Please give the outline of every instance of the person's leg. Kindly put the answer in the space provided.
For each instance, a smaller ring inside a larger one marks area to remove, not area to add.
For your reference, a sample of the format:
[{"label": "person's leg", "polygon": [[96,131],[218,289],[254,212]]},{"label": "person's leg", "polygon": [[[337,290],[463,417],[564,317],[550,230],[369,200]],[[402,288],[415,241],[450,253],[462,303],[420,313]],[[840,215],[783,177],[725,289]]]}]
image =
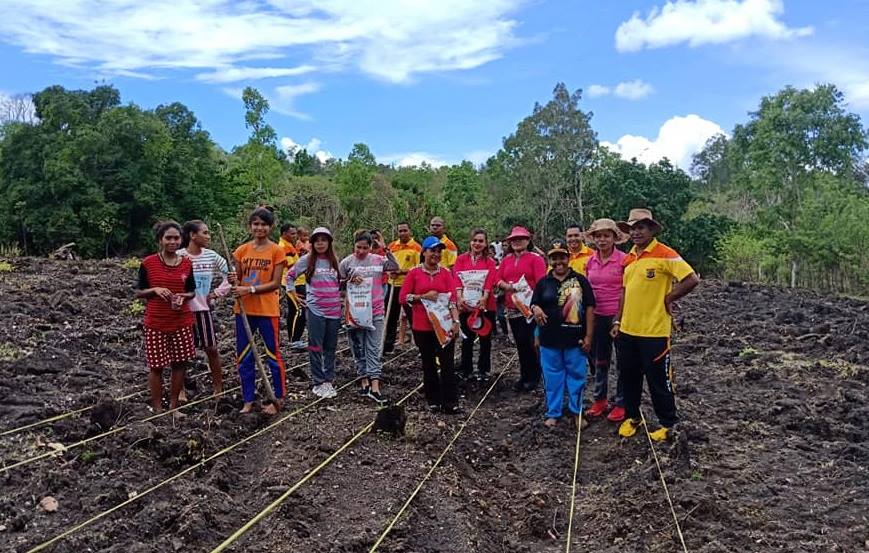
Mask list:
[{"label": "person's leg", "polygon": [[563,399],[565,384],[565,368],[562,350],[553,348],[541,347],[540,353],[544,382],[547,409],[545,415],[547,419],[557,419],[561,417],[563,412]]},{"label": "person's leg", "polygon": [[399,295],[400,287],[390,286],[391,294],[385,296],[390,300],[387,306],[388,318],[386,319],[384,344],[383,349],[383,354],[388,354],[394,351],[401,312],[402,307],[399,301]]},{"label": "person's leg", "polygon": [[437,370],[437,365],[435,361],[436,351],[436,337],[433,331],[427,332],[413,330],[414,341],[418,348],[420,353],[420,358],[423,370],[423,386],[424,392],[427,402],[430,406],[440,406],[442,402],[440,381]]},{"label": "person's leg", "polygon": [[579,415],[582,411],[582,404],[583,394],[586,382],[588,362],[586,354],[578,347],[573,347],[563,351],[566,373],[566,384],[569,403],[568,408],[573,415]]},{"label": "person's leg", "polygon": [[468,326],[468,320],[471,313],[461,313],[459,316],[461,332],[461,360],[457,372],[458,376],[464,378],[468,378],[473,371],[473,357],[474,343],[476,335]]},{"label": "person's leg", "polygon": [[621,333],[616,341],[618,368],[624,379],[625,405],[626,416],[631,419],[640,420],[640,407],[643,384],[643,376],[642,357],[637,345],[637,337]]},{"label": "person's leg", "polygon": [[149,371],[148,382],[152,407],[155,413],[162,412],[162,376],[164,367],[168,365],[169,361],[165,343],[163,339],[163,333],[145,326],[143,330],[146,361]]},{"label": "person's leg", "polygon": [[292,346],[294,342],[293,335],[294,337],[294,326],[300,310],[300,307],[289,294],[285,292],[281,289],[286,307],[287,335],[289,345]]},{"label": "person's leg", "polygon": [[444,411],[448,413],[452,412],[457,408],[458,402],[457,379],[455,371],[455,340],[451,340],[446,346],[442,347],[436,344],[440,371],[440,378],[442,405]]},{"label": "person's leg", "polygon": [[258,324],[265,348],[267,362],[270,368],[275,395],[278,400],[282,400],[286,394],[286,367],[281,353],[280,334],[280,321],[279,317],[261,317],[262,320]]},{"label": "person's leg", "polygon": [[383,335],[384,325],[384,320],[382,316],[378,316],[373,319],[374,330],[366,330],[364,338],[364,351],[366,362],[366,374],[368,378],[373,392],[380,393],[380,382],[382,373],[382,369],[380,353],[380,346]]},{"label": "person's leg", "polygon": [[357,375],[360,379],[359,381],[361,388],[366,389],[369,385],[366,373],[366,364],[364,334],[366,329],[360,329],[350,328],[347,333],[354,359]]},{"label": "person's leg", "polygon": [[320,385],[327,381],[327,377],[325,363],[325,344],[327,332],[327,319],[319,315],[309,312],[307,315],[309,360],[312,380],[315,387]]},{"label": "person's leg", "polygon": [[540,367],[537,352],[534,343],[534,331],[535,325],[526,321],[523,317],[510,319],[511,330],[513,331],[520,362],[522,375],[522,379],[527,389],[534,389],[539,385],[540,375]]},{"label": "person's leg", "polygon": [[255,398],[255,363],[248,338],[243,324],[242,315],[236,313],[235,317],[236,327],[236,351],[237,355],[236,359],[244,405],[241,412],[246,413],[251,412],[253,402]]},{"label": "person's leg", "polygon": [[[292,338],[293,343],[302,342],[302,338],[306,327],[306,309],[300,307],[297,318],[294,322]],[[299,285],[295,287],[297,295],[302,298],[306,297],[306,285]]]},{"label": "person's leg", "polygon": [[480,346],[479,355],[477,367],[480,377],[483,378],[487,376],[491,371],[491,356],[492,340],[496,324],[495,317],[496,319],[495,313],[487,310],[484,315],[492,325],[492,330],[487,336],[479,338]]},{"label": "person's leg", "polygon": [[213,312],[209,311],[196,312],[196,318],[195,337],[199,342],[206,356],[209,367],[211,372],[213,392],[215,395],[223,392],[223,376],[214,323]]},{"label": "person's leg", "polygon": [[608,396],[608,377],[612,345],[612,340],[609,334],[613,317],[601,316],[595,316],[593,334],[592,348],[590,354],[591,359],[594,364],[595,371],[594,380],[594,391],[593,396],[594,400],[606,400]]},{"label": "person's leg", "polygon": [[643,368],[655,412],[662,427],[671,428],[678,422],[678,418],[670,373],[670,342],[668,338],[640,338],[643,361]]},{"label": "person's leg", "polygon": [[340,319],[324,319],[325,325],[325,331],[323,337],[323,375],[325,382],[332,383],[335,377],[336,354],[338,338],[338,333],[340,326]]},{"label": "person's leg", "polygon": [[178,408],[180,395],[184,388],[186,369],[191,360],[195,359],[196,355],[193,326],[188,326],[164,335],[166,339],[169,353],[169,364],[171,368],[170,393],[170,409]]}]

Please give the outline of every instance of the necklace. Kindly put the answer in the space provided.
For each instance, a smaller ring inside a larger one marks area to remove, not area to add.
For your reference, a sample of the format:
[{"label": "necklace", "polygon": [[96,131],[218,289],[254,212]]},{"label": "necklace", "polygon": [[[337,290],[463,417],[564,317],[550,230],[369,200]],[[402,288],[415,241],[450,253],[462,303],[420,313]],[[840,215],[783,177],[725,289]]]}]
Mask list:
[{"label": "necklace", "polygon": [[162,252],[159,252],[158,255],[162,263],[168,267],[176,267],[181,263],[181,259],[180,256],[174,256],[176,257],[175,262],[174,264],[169,264],[165,259]]}]

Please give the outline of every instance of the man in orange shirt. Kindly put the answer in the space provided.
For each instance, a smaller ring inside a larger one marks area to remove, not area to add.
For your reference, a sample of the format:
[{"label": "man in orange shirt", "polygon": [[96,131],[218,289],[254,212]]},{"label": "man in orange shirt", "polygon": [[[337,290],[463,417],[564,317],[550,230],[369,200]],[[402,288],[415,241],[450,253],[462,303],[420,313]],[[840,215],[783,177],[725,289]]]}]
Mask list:
[{"label": "man in orange shirt", "polygon": [[443,218],[436,216],[431,219],[429,229],[432,235],[438,238],[445,247],[442,254],[440,265],[444,268],[451,269],[455,262],[458,255],[458,250],[456,245],[445,233],[445,224]]},{"label": "man in orange shirt", "polygon": [[623,437],[633,436],[642,422],[640,411],[644,375],[648,385],[654,409],[662,428],[649,433],[654,441],[666,440],[678,419],[671,379],[670,362],[670,343],[673,303],[693,290],[699,282],[699,278],[689,264],[673,249],[657,241],[655,237],[662,229],[662,225],[655,221],[649,209],[632,209],[627,221],[618,222],[619,229],[630,234],[634,247],[622,262],[624,267],[623,282],[619,311],[612,323],[611,335],[616,339],[618,369],[623,379],[626,418],[619,428],[619,434]]},{"label": "man in orange shirt", "polygon": [[[388,247],[399,263],[399,270],[393,273],[389,283],[393,289],[391,296],[391,306],[388,307],[389,315],[386,325],[383,354],[389,354],[394,350],[400,314],[399,290],[403,284],[407,273],[420,262],[421,245],[413,239],[409,222],[400,222],[396,228],[398,239],[390,243]],[[405,305],[405,316],[410,323],[412,310]]]}]

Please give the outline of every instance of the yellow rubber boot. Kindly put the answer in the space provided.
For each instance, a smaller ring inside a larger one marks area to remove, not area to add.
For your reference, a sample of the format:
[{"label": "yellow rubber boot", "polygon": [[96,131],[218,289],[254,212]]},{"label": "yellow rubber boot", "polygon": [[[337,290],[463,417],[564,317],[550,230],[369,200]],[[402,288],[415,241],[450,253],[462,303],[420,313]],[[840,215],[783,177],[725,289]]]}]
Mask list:
[{"label": "yellow rubber boot", "polygon": [[662,427],[657,430],[650,433],[651,439],[656,442],[662,442],[668,439],[669,435],[670,429],[666,427]]},{"label": "yellow rubber boot", "polygon": [[641,425],[641,421],[629,418],[626,418],[622,423],[619,428],[618,434],[622,437],[631,437],[635,435],[639,426]]}]

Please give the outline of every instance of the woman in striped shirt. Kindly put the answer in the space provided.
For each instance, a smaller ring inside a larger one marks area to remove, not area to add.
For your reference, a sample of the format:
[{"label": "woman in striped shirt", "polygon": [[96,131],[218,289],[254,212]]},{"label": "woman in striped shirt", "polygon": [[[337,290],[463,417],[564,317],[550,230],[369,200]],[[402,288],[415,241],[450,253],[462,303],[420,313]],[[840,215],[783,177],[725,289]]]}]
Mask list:
[{"label": "woman in striped shirt", "polygon": [[[311,371],[314,386],[312,391],[320,397],[332,398],[338,395],[333,385],[338,334],[341,321],[341,305],[339,273],[339,264],[333,248],[333,240],[331,232],[326,227],[318,227],[312,232],[310,240],[312,251],[302,257],[287,272],[287,293],[297,296],[293,299],[307,310],[308,346]],[[293,290],[292,285],[298,276],[305,276],[307,284],[305,298],[298,297]]]},{"label": "woman in striped shirt", "polygon": [[[208,227],[202,220],[192,220],[185,223],[182,230],[182,247],[177,254],[192,261],[194,277],[196,282],[196,295],[189,303],[195,319],[194,332],[194,343],[205,352],[212,375],[213,394],[217,395],[223,392],[223,376],[212,311],[214,298],[226,296],[231,290],[231,286],[227,279],[228,269],[227,261],[215,251],[207,247],[210,243],[210,232]],[[212,290],[213,284],[217,279],[221,279],[221,284]],[[181,402],[187,400],[182,388]]]}]

